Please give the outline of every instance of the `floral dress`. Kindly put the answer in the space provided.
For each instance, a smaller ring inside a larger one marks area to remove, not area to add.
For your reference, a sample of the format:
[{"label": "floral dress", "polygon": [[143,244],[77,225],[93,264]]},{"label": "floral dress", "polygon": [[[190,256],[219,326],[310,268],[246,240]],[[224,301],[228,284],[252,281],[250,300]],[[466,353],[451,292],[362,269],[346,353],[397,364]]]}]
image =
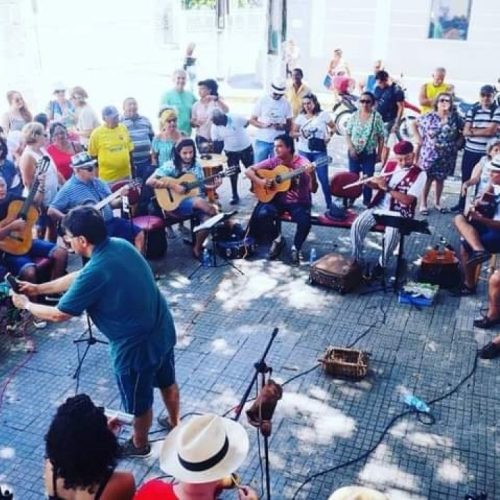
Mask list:
[{"label": "floral dress", "polygon": [[430,112],[419,119],[418,127],[422,140],[422,144],[420,152],[419,166],[426,171],[428,178],[438,180],[443,180],[448,176],[452,174],[455,168],[458,150],[457,145],[462,129],[462,121],[457,113],[450,113],[446,122],[442,122],[440,116],[435,112]]}]

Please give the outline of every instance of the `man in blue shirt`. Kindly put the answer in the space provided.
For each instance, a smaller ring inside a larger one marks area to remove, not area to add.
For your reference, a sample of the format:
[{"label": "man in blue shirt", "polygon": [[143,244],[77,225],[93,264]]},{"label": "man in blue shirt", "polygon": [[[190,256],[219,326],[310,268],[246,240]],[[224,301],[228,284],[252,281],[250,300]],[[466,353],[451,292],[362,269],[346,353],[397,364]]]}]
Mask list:
[{"label": "man in blue shirt", "polygon": [[[122,447],[122,456],[133,457],[148,457],[152,449],[148,442],[148,433],[152,423],[153,386],[158,386],[170,418],[159,419],[161,424],[171,428],[179,423],[179,393],[175,380],[174,353],[173,349],[176,342],[175,326],[166,301],[157,286],[150,268],[145,260],[130,243],[120,239],[108,238],[103,218],[95,208],[83,206],[71,210],[63,219],[66,240],[77,254],[90,260],[83,269],[39,286],[21,281],[21,295],[14,294],[13,300],[16,307],[28,310],[36,317],[49,321],[58,322],[65,321],[86,311],[97,327],[109,340],[111,358],[125,412],[134,414],[133,437]],[[26,295],[64,293],[56,308],[31,302]]]},{"label": "man in blue shirt", "polygon": [[[61,221],[64,215],[72,208],[83,205],[95,205],[112,193],[108,184],[97,178],[95,168],[97,161],[84,152],[73,156],[71,163],[75,174],[69,179],[57,193],[48,210],[48,215],[56,222]],[[112,207],[118,208],[122,203],[119,197],[101,208],[101,212],[109,236],[123,238],[134,244],[138,250],[142,253],[144,246],[144,232],[129,221],[118,217],[114,217]]]}]

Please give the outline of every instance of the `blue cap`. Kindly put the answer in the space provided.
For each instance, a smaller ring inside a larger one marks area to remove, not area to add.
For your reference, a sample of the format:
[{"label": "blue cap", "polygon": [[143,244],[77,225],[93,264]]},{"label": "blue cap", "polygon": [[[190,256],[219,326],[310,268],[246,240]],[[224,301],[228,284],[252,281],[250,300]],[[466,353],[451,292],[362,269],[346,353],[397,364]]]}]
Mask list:
[{"label": "blue cap", "polygon": [[117,117],[119,116],[119,112],[117,108],[115,106],[109,105],[110,106],[105,106],[102,111],[102,117],[105,118],[110,118]]}]

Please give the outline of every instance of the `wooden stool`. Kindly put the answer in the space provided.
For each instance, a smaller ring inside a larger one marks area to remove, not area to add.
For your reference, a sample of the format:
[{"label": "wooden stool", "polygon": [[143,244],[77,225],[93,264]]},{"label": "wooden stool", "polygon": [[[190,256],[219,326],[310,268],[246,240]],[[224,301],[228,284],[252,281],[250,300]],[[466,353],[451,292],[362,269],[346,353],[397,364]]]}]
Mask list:
[{"label": "wooden stool", "polygon": [[157,259],[161,258],[166,254],[167,248],[167,241],[165,231],[166,224],[162,218],[152,215],[147,215],[143,216],[139,216],[132,219],[133,224],[140,228],[144,232],[145,238],[145,257],[148,259]]}]

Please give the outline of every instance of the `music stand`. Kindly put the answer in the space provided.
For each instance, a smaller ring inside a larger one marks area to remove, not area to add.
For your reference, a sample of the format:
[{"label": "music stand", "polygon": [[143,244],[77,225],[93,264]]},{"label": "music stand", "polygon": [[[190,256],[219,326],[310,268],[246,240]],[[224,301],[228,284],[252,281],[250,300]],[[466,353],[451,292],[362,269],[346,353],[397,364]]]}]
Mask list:
[{"label": "music stand", "polygon": [[[244,276],[244,272],[231,262],[223,255],[220,256],[224,262],[219,265],[217,261],[217,250],[215,236],[215,232],[218,227],[233,216],[239,212],[236,211],[226,213],[222,212],[213,216],[197,226],[193,228],[193,234],[204,230],[209,231],[212,242],[212,261],[210,267],[215,268],[225,266],[230,266]],[[201,262],[192,273],[188,277],[190,280],[201,268],[205,267],[204,262]]]},{"label": "music stand", "polygon": [[399,230],[399,247],[397,255],[397,261],[394,285],[393,288],[396,293],[399,289],[399,283],[401,275],[404,253],[404,238],[414,232],[431,235],[428,224],[428,221],[415,219],[401,216],[399,213],[385,210],[380,210],[378,211],[374,211],[373,214],[377,224],[395,228]]},{"label": "music stand", "polygon": [[[79,382],[79,378],[84,361],[86,357],[91,346],[97,343],[107,345],[109,342],[96,338],[93,333],[92,326],[89,314],[86,312],[87,326],[87,330],[82,333],[79,338],[73,341],[77,348],[78,365],[73,375],[73,379],[77,379],[77,393]],[[80,356],[79,345],[81,343],[85,343],[87,344],[84,351],[82,356]]]}]

